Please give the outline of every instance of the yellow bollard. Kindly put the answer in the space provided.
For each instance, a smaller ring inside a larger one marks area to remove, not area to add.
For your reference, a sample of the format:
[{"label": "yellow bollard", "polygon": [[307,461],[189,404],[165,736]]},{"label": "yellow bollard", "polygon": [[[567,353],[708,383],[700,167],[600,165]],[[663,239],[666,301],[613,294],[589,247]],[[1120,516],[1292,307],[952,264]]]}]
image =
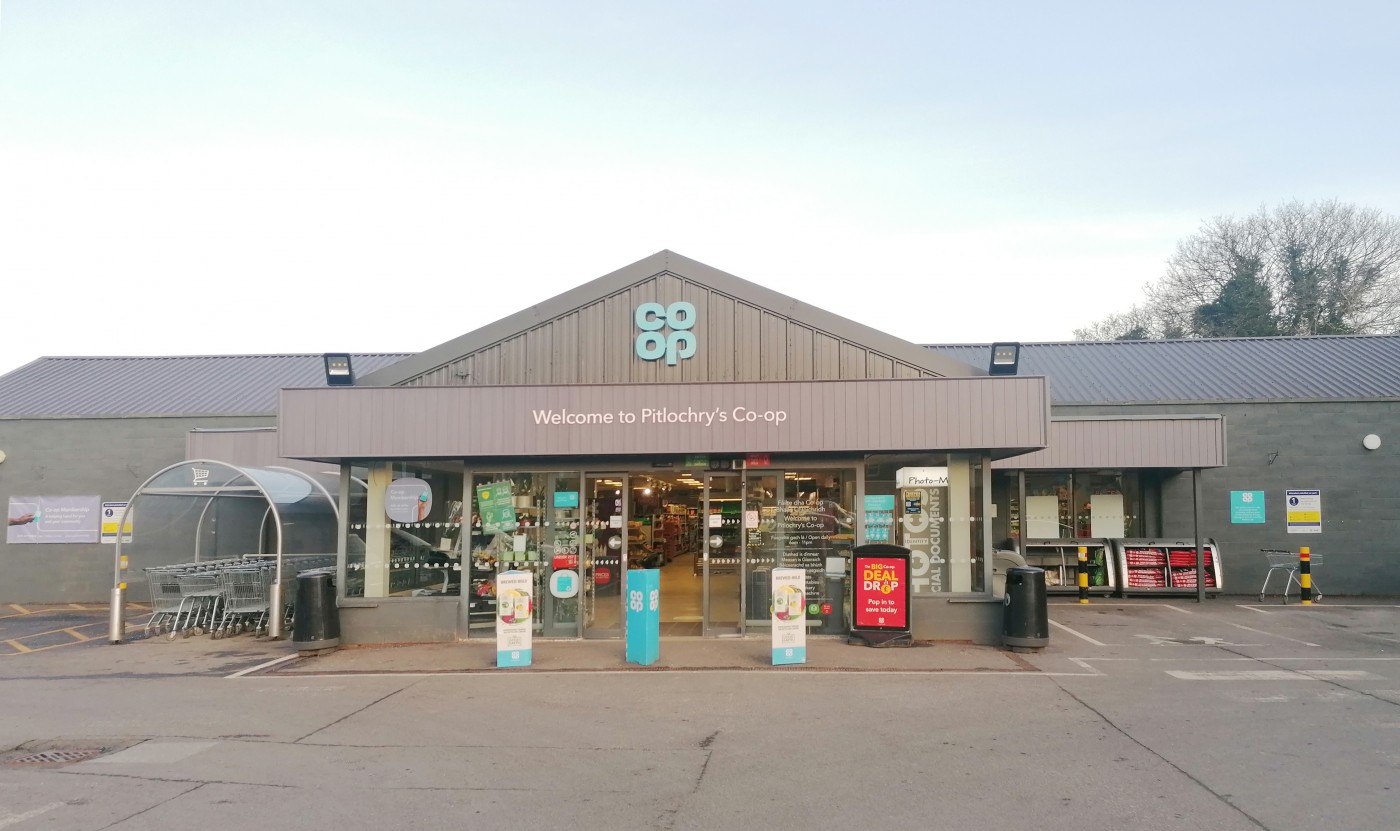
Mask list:
[{"label": "yellow bollard", "polygon": [[1088,584],[1087,549],[1084,545],[1078,548],[1078,570],[1077,579],[1079,591],[1079,604],[1089,604],[1088,591]]}]

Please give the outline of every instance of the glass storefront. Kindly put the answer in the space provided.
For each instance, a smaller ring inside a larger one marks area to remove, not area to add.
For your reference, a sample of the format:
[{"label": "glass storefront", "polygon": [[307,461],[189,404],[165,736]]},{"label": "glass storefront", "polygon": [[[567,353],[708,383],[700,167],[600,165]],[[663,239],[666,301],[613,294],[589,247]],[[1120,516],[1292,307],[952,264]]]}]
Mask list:
[{"label": "glass storefront", "polygon": [[[1087,539],[1115,539],[1153,536],[1155,524],[1145,512],[1142,473],[1134,470],[1059,471],[997,471],[993,477],[993,536],[999,548],[1018,548],[1026,540]],[[1020,502],[1020,476],[1024,478],[1025,507],[1022,512]]]},{"label": "glass storefront", "polygon": [[[398,462],[351,468],[345,594],[349,597],[410,599],[460,595],[469,637],[494,637],[496,578],[506,570],[530,572],[534,589],[533,626],[537,638],[620,637],[624,634],[623,591],[629,570],[647,568],[661,571],[662,636],[747,634],[769,629],[772,569],[784,567],[805,569],[808,627],[817,632],[845,631],[851,550],[860,541],[897,543],[914,549],[914,593],[982,593],[984,586],[983,464],[980,457],[952,453],[873,457],[862,464],[779,463],[750,470],[701,470],[659,465],[651,471],[483,470],[452,463]],[[937,484],[900,482],[898,476],[936,469],[943,478]]]}]

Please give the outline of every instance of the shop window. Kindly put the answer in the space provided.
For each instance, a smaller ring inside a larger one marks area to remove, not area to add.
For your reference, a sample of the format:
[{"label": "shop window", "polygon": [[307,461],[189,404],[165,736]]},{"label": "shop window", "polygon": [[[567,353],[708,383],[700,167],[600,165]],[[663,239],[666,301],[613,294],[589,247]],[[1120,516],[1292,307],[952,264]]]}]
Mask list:
[{"label": "shop window", "polygon": [[981,592],[985,590],[985,523],[982,515],[983,465],[980,457],[952,454],[870,456],[866,463],[866,492],[861,514],[862,531],[866,542],[891,542],[911,549],[911,590],[914,595]]},{"label": "shop window", "polygon": [[1072,480],[1069,472],[1043,473],[1026,473],[1025,535],[1027,539],[1059,539],[1074,537]]},{"label": "shop window", "polygon": [[346,595],[372,598],[456,595],[461,592],[462,576],[463,473],[460,464],[399,462],[352,469],[352,483],[348,519]]},{"label": "shop window", "polygon": [[543,636],[576,637],[579,631],[580,561],[585,535],[581,514],[586,496],[580,491],[580,474],[564,472],[473,473],[466,549],[468,556],[466,583],[469,629],[495,629],[495,584],[498,573],[508,570],[528,571],[533,575],[535,603],[533,608],[534,630]]}]

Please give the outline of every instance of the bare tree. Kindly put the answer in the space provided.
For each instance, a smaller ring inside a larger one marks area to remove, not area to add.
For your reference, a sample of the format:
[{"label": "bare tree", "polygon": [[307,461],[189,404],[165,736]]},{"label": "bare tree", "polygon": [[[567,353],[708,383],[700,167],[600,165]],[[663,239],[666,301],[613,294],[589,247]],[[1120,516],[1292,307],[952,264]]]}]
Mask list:
[{"label": "bare tree", "polygon": [[1372,210],[1331,200],[1305,205],[1295,201],[1241,218],[1217,217],[1179,244],[1162,278],[1146,287],[1146,303],[1075,332],[1077,338],[1258,336],[1271,334],[1300,335],[1400,332],[1400,220]]}]

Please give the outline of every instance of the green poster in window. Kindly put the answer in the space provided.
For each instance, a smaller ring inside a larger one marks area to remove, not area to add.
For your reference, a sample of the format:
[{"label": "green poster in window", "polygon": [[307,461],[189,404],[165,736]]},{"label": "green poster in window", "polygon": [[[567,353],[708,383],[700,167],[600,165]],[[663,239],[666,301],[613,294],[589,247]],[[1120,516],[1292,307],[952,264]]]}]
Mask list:
[{"label": "green poster in window", "polygon": [[482,534],[512,533],[517,527],[512,484],[508,482],[497,482],[476,486],[478,509],[481,521]]}]

